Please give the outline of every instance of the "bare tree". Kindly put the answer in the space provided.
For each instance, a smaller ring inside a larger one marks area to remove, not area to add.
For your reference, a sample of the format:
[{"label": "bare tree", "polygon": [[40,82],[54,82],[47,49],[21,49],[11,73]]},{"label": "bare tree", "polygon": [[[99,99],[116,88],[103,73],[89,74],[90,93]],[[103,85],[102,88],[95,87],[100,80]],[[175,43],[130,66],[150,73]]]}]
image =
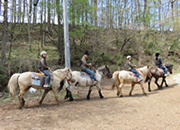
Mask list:
[{"label": "bare tree", "polygon": [[6,55],[6,51],[7,37],[8,22],[7,19],[7,9],[8,1],[6,0],[4,0],[4,13],[3,14],[4,18],[3,25],[4,23],[3,34],[3,41],[2,46],[1,59],[1,63],[5,63]]}]

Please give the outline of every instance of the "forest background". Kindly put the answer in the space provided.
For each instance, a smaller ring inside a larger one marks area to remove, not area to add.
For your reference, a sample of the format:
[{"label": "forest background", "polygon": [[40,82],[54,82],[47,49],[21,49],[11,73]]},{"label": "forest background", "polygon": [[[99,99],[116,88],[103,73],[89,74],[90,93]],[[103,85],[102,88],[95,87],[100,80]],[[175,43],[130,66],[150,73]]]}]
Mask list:
[{"label": "forest background", "polygon": [[[155,52],[160,52],[163,63],[173,63],[175,71],[178,71],[180,61],[179,59],[180,55],[179,51],[180,47],[180,1],[176,0],[68,0],[68,13],[71,61],[72,70],[80,70],[79,67],[80,60],[85,50],[88,50],[90,54],[88,61],[94,64],[94,68],[105,64],[109,66],[112,72],[119,68],[123,69],[127,54],[133,56],[133,63],[140,67],[147,65],[154,66],[153,60]],[[0,0],[0,52],[1,50],[0,59],[0,91],[6,91],[6,86],[11,75],[18,72],[33,71],[37,72],[37,65],[41,51],[44,50],[48,52],[47,62],[50,67],[54,70],[58,68],[64,68],[64,42],[63,17],[63,0],[39,0],[38,6],[34,6],[34,0]]]}]

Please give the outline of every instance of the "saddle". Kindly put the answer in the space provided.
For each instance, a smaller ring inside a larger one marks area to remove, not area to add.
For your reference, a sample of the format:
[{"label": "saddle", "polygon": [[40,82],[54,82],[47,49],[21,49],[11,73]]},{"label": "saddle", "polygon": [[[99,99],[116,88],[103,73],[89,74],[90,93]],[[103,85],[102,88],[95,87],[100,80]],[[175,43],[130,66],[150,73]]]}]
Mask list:
[{"label": "saddle", "polygon": [[[33,72],[32,71],[32,76],[31,77],[33,80],[32,85],[39,86],[42,88],[43,88],[44,83],[45,85],[45,80],[47,76],[42,72],[39,70],[38,69],[39,73]],[[50,80],[50,86],[52,84],[53,76],[54,75],[50,74],[51,75]]]},{"label": "saddle", "polygon": [[[130,71],[129,70],[129,74],[132,76],[136,77],[136,74]],[[140,74],[138,70],[138,72],[140,77],[143,78],[141,74],[141,72]]]},{"label": "saddle", "polygon": [[160,68],[161,67],[156,67],[157,70],[164,73],[164,69]]},{"label": "saddle", "polygon": [[81,71],[80,74],[81,77],[86,78],[90,78],[90,75],[85,72]]}]

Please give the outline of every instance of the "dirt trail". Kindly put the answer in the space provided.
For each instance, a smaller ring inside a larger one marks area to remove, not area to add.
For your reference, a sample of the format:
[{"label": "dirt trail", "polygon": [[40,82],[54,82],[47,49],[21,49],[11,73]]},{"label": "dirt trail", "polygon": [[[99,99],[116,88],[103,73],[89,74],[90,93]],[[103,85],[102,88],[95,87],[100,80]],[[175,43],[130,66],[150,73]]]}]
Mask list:
[{"label": "dirt trail", "polygon": [[110,80],[104,80],[102,87],[102,92],[105,98],[100,100],[96,88],[93,88],[90,101],[86,100],[85,98],[89,88],[79,88],[74,92],[78,92],[80,96],[74,98],[77,99],[73,102],[65,101],[61,98],[60,103],[59,107],[55,103],[55,101],[51,102],[49,101],[50,97],[46,97],[44,102],[42,106],[39,106],[38,103],[39,98],[30,98],[26,99],[26,103],[25,107],[21,110],[17,109],[18,105],[18,101],[11,101],[7,103],[0,105],[0,130],[42,130],[71,130],[82,130],[86,129],[93,130],[100,130],[98,129],[107,130],[173,130],[178,130],[180,127],[180,74],[176,74],[167,78],[167,82],[169,85],[169,87],[163,87],[163,90],[157,90],[157,88],[153,82],[151,82],[151,86],[152,92],[148,92],[147,84],[145,85],[145,89],[147,93],[147,96],[144,96],[141,89],[139,85],[136,85],[133,92],[131,98],[128,94],[130,90],[130,85],[126,85],[123,89],[123,93],[124,97],[121,98],[116,96],[116,90],[111,90]]}]

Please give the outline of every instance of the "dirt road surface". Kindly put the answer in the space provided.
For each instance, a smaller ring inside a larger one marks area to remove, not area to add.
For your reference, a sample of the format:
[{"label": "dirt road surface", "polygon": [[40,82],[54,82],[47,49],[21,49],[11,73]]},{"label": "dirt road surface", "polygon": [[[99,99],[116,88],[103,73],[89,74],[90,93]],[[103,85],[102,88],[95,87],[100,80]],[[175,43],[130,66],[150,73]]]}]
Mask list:
[{"label": "dirt road surface", "polygon": [[180,73],[172,76],[167,77],[167,82],[169,85],[169,87],[163,87],[163,90],[158,90],[155,84],[151,81],[151,86],[152,92],[148,92],[147,84],[144,86],[148,96],[144,96],[141,89],[139,85],[136,85],[133,92],[132,91],[132,96],[128,96],[130,89],[130,85],[126,85],[123,89],[123,97],[116,97],[116,89],[111,91],[111,84],[110,80],[104,79],[102,85],[102,93],[105,98],[101,100],[95,87],[93,90],[91,96],[91,100],[86,100],[86,95],[88,91],[88,88],[78,88],[73,92],[80,95],[77,97],[73,97],[76,99],[73,102],[65,101],[62,97],[60,101],[60,105],[56,105],[55,101],[50,100],[54,97],[47,96],[44,101],[42,106],[38,105],[39,96],[37,97],[27,98],[26,101],[25,107],[21,110],[18,109],[18,100],[10,101],[0,104],[0,130],[179,130],[180,128]]}]

